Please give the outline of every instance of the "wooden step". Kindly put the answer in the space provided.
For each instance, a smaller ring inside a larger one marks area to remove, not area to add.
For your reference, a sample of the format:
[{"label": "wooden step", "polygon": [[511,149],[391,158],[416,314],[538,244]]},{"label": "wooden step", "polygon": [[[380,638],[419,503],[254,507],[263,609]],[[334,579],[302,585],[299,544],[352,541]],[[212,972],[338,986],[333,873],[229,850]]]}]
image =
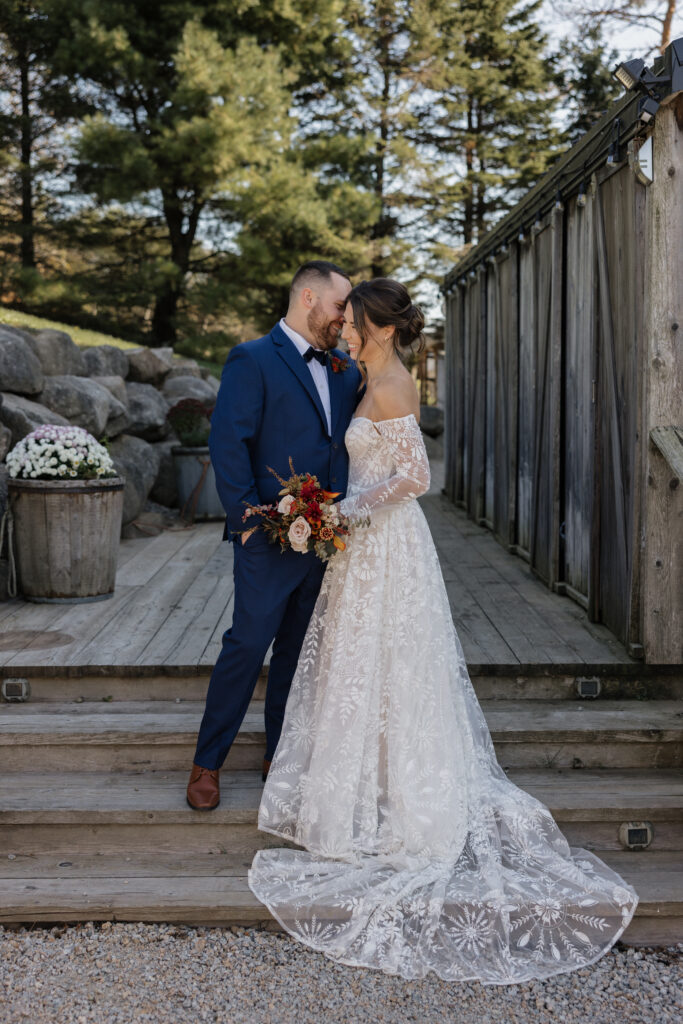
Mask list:
[{"label": "wooden step", "polygon": [[[251,858],[211,854],[181,853],[170,855],[159,853],[118,855],[76,854],[66,859],[59,855],[44,852],[11,860],[0,858],[0,922],[7,925],[106,920],[162,922],[209,926],[254,925],[276,929],[277,925],[248,888],[246,877]],[[636,889],[640,898],[635,916],[620,941],[634,945],[665,945],[680,941],[683,930],[683,876],[680,854],[662,852],[645,856],[610,851],[602,858]]]},{"label": "wooden step", "polygon": [[[262,789],[260,772],[224,770],[221,774],[221,804],[211,812],[196,812],[186,803],[187,772],[44,772],[9,773],[0,778],[0,825],[3,849],[18,856],[34,855],[47,849],[64,855],[106,853],[194,851],[199,854],[252,853],[260,847],[281,843],[277,838],[257,831],[257,815]],[[512,769],[507,777],[547,806],[571,845],[597,850],[620,851],[619,827],[623,822],[650,821],[654,831],[653,842],[643,853],[683,850],[683,776],[675,770],[604,769],[600,770]]]},{"label": "wooden step", "polygon": [[[0,771],[88,770],[136,770],[140,769],[189,770],[195,750],[197,732],[203,711],[203,702],[116,701],[60,704],[7,704],[0,707]],[[501,765],[505,768],[581,767],[586,768],[617,767],[669,768],[683,766],[683,703],[675,701],[495,701],[481,701]],[[227,768],[258,769],[266,747],[262,703],[253,701],[226,762]]]},{"label": "wooden step", "polygon": [[[534,667],[534,671],[519,672],[519,666],[497,666],[495,673],[490,666],[472,672],[472,681],[479,700],[579,700],[587,704],[592,702],[578,697],[576,687],[577,678],[598,678],[602,687],[598,700],[622,699],[683,700],[683,670],[672,666],[670,671],[665,667],[653,672],[649,666],[621,666],[617,673],[612,666],[598,666],[595,671],[584,666],[574,666],[574,671],[568,672],[566,666],[542,664]],[[98,671],[76,668],[68,676],[60,669],[35,668],[30,671],[4,669],[4,677],[28,678],[31,702],[102,701],[205,700],[210,673],[208,668],[187,672],[140,665],[125,672],[121,667],[103,667]],[[266,664],[261,674],[254,693],[254,700],[264,700],[268,668]]]}]

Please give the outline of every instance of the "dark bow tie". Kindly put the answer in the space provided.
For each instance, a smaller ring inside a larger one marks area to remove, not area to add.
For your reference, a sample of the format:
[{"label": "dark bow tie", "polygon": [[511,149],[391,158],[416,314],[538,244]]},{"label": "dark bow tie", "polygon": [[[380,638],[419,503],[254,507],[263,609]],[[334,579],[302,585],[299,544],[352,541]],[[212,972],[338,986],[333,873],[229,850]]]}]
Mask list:
[{"label": "dark bow tie", "polygon": [[304,358],[307,363],[314,359],[315,359],[323,366],[327,366],[327,355],[326,351],[317,349],[310,345],[304,354]]}]

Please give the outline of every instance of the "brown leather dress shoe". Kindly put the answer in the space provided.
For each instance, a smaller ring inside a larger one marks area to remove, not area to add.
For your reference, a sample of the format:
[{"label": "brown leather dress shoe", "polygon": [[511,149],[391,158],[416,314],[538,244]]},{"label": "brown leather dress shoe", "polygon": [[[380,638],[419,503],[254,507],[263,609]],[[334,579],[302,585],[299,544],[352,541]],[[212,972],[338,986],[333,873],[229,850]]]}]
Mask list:
[{"label": "brown leather dress shoe", "polygon": [[187,790],[187,802],[195,810],[211,810],[219,804],[220,797],[219,788],[219,769],[211,770],[193,763]]},{"label": "brown leather dress shoe", "polygon": [[262,777],[262,781],[265,782],[271,765],[271,760],[264,758],[263,760]]}]

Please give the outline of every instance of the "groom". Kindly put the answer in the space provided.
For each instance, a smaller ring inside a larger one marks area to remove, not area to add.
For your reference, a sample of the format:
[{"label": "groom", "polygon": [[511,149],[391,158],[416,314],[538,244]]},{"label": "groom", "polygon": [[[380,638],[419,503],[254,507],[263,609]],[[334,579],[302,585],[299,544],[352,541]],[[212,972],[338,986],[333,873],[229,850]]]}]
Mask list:
[{"label": "groom", "polygon": [[343,352],[334,353],[351,284],[342,269],[326,261],[311,261],[300,267],[293,278],[287,314],[266,336],[234,347],[226,363],[212,419],[209,445],[218,491],[226,513],[226,532],[234,545],[234,610],[231,628],[224,634],[222,650],[211,676],[187,792],[188,803],[197,810],[210,810],[219,804],[219,771],[243,720],[269,646],[273,642],[265,702],[266,751],[263,768],[264,780],[280,736],[286,702],[306,630],[322,581],[325,566],[314,553],[281,552],[278,544],[271,545],[261,529],[238,536],[245,527],[242,518],[246,505],[278,502],[280,484],[266,467],[271,467],[281,476],[288,477],[290,456],[296,472],[316,474],[323,489],[345,493],[349,462],[343,439],[358,400],[359,371]]}]

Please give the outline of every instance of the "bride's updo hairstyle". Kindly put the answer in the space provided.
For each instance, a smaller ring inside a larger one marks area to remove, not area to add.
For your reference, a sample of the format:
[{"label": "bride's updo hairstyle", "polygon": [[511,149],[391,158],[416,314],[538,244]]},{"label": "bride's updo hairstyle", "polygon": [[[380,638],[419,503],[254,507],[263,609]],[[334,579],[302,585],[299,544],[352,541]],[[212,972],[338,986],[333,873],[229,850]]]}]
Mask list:
[{"label": "bride's updo hairstyle", "polygon": [[423,334],[425,319],[420,307],[412,303],[408,292],[404,285],[392,279],[386,278],[377,278],[367,281],[362,281],[351,290],[348,300],[352,306],[354,318],[354,326],[361,340],[361,347],[357,356],[361,361],[363,350],[368,340],[368,322],[380,328],[394,327],[393,339],[394,347],[398,354],[418,342],[417,351],[421,351],[425,344]]}]

